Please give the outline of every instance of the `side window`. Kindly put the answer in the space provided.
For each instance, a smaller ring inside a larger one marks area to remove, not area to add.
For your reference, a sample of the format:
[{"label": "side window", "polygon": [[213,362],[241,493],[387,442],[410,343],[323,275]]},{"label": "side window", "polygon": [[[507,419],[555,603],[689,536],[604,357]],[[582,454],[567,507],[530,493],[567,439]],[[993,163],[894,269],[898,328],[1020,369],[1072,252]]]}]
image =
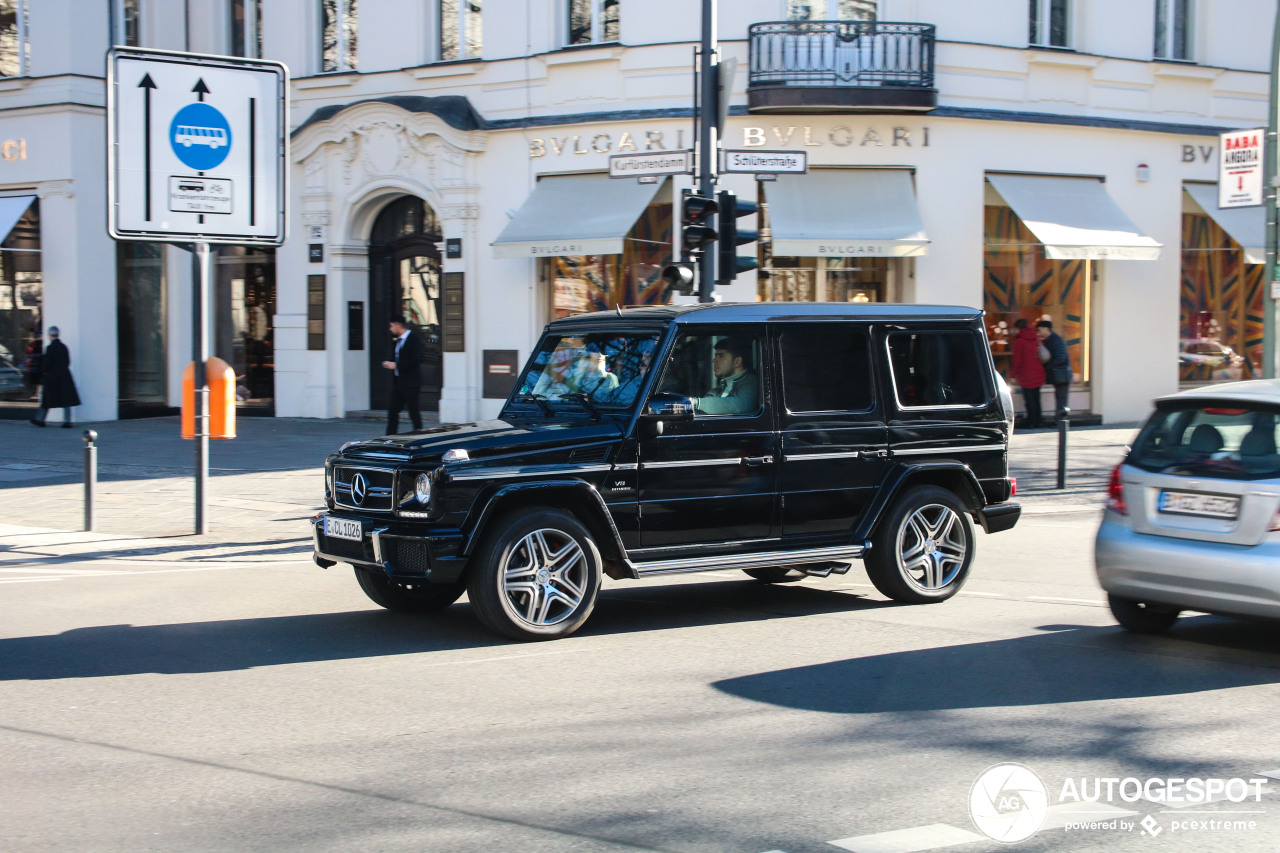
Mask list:
[{"label": "side window", "polygon": [[866,328],[847,324],[809,324],[785,329],[782,338],[783,403],[790,412],[862,411],[871,408],[873,402],[869,339]]},{"label": "side window", "polygon": [[694,398],[696,415],[757,415],[761,409],[763,400],[757,371],[760,363],[761,341],[757,335],[730,328],[720,333],[693,334],[680,337],[658,390]]},{"label": "side window", "polygon": [[988,401],[975,334],[967,332],[893,332],[888,337],[888,349],[897,399],[901,407],[976,406]]}]

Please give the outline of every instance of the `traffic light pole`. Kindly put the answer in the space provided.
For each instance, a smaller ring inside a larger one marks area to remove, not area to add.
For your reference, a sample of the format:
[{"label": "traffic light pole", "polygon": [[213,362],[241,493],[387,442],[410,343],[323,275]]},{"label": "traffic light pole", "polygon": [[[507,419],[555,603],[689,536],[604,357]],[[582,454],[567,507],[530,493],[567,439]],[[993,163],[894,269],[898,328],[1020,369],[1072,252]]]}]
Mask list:
[{"label": "traffic light pole", "polygon": [[1264,320],[1262,378],[1273,378],[1277,377],[1277,325],[1276,320],[1277,302],[1271,297],[1272,282],[1277,281],[1277,163],[1280,158],[1277,133],[1280,93],[1280,10],[1277,11],[1274,23],[1269,94],[1269,119],[1264,149],[1264,183],[1266,222],[1266,262],[1262,296]]},{"label": "traffic light pole", "polygon": [[[702,0],[702,22],[699,64],[699,97],[694,109],[698,129],[696,159],[698,166],[697,182],[699,195],[714,199],[717,144],[713,135],[717,117],[718,79],[716,64],[716,42],[717,0]],[[698,286],[699,302],[712,302],[714,293],[716,252],[707,250],[700,253]]]}]

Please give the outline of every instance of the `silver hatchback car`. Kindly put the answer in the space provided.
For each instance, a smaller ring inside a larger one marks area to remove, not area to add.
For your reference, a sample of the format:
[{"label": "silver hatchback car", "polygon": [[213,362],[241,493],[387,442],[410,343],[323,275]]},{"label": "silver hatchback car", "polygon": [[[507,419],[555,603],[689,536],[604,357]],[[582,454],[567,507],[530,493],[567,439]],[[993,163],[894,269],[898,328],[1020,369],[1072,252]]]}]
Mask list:
[{"label": "silver hatchback car", "polygon": [[1155,634],[1171,627],[1182,610],[1280,619],[1280,454],[1276,453],[1280,427],[1280,380],[1254,380],[1204,387],[1160,398],[1125,460],[1112,471],[1106,510],[1096,538],[1095,566],[1116,621],[1132,631]]}]

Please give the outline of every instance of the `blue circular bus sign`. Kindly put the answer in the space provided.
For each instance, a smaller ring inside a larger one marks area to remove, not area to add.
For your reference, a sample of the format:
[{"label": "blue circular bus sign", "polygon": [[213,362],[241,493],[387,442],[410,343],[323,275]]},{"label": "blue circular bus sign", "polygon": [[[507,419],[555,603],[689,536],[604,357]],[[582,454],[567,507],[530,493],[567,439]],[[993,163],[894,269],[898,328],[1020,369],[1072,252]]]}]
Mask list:
[{"label": "blue circular bus sign", "polygon": [[188,105],[179,110],[172,120],[169,133],[171,146],[177,157],[188,167],[197,171],[205,171],[215,168],[225,160],[230,150],[232,139],[230,125],[221,112],[206,103],[199,102]]}]

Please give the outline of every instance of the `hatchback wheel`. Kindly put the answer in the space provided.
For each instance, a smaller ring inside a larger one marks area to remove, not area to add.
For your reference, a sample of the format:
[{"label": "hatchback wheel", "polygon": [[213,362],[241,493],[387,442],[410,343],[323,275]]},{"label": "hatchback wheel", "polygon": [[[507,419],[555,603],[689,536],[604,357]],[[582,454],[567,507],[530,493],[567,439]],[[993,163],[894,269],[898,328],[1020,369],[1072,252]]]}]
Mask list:
[{"label": "hatchback wheel", "polygon": [[531,509],[517,512],[498,521],[474,555],[468,581],[469,598],[481,621],[495,631],[517,640],[540,640],[561,638],[574,632],[586,621],[593,609],[601,583],[602,559],[589,531],[571,514],[555,510]]},{"label": "hatchback wheel", "polygon": [[920,486],[909,490],[899,499],[872,538],[872,549],[864,560],[870,579],[880,592],[893,600],[910,603],[931,603],[945,600],[956,594],[965,582],[973,559],[976,545],[973,527],[965,508],[954,493],[936,486]]},{"label": "hatchback wheel", "polygon": [[1160,634],[1171,628],[1178,618],[1181,611],[1173,606],[1133,600],[1116,596],[1108,593],[1108,602],[1111,612],[1121,626],[1132,632],[1146,634]]},{"label": "hatchback wheel", "polygon": [[355,572],[360,587],[373,602],[391,611],[405,613],[421,613],[441,610],[453,604],[465,592],[465,584],[461,582],[450,584],[435,584],[423,583],[409,587],[395,584],[383,574],[356,567]]}]

